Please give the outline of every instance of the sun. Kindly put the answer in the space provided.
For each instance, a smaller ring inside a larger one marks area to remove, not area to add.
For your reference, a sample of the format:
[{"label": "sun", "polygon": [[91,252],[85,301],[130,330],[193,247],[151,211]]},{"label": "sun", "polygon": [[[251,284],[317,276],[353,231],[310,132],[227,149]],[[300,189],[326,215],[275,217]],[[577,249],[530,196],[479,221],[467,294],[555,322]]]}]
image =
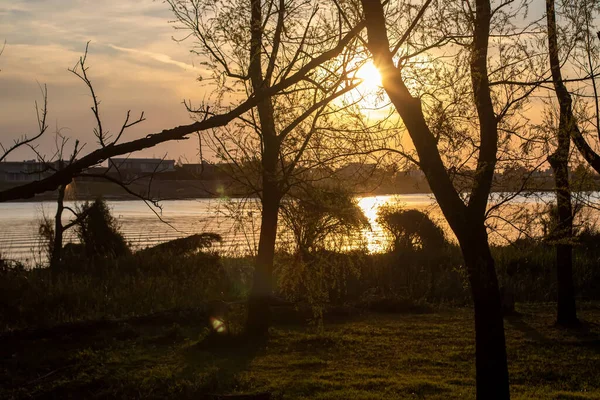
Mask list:
[{"label": "sun", "polygon": [[382,86],[382,82],[380,73],[373,63],[372,61],[367,61],[364,65],[359,68],[356,73],[356,77],[363,81],[361,85],[363,87],[369,91],[375,91],[379,90]]}]

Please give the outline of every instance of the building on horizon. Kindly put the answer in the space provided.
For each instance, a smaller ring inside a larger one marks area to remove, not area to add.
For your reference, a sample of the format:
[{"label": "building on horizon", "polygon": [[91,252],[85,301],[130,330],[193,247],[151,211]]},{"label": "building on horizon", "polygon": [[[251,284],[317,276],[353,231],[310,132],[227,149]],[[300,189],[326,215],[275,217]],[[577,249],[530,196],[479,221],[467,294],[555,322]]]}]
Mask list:
[{"label": "building on horizon", "polygon": [[117,174],[121,176],[132,177],[137,177],[156,173],[175,172],[175,160],[171,160],[156,158],[110,158],[108,162],[108,173]]},{"label": "building on horizon", "polygon": [[61,164],[67,164],[69,161],[59,160],[48,162],[44,162],[33,159],[32,160],[16,161],[6,161],[0,162],[0,181],[7,182],[29,182],[43,179],[49,176],[57,170],[60,169]]}]

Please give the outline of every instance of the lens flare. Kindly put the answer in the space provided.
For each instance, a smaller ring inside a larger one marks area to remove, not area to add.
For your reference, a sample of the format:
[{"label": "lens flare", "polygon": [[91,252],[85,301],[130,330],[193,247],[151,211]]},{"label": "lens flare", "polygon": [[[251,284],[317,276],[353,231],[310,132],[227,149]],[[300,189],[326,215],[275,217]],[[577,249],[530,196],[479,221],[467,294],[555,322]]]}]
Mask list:
[{"label": "lens flare", "polygon": [[217,318],[211,316],[210,321],[211,325],[214,330],[218,333],[225,333],[226,331],[226,327],[225,322]]}]

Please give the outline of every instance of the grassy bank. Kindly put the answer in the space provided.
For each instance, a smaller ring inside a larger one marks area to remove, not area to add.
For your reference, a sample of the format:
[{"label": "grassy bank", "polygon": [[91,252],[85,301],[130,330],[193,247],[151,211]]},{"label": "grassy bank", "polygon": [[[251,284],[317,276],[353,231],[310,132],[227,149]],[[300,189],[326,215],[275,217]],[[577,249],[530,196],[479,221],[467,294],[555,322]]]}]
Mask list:
[{"label": "grassy bank", "polygon": [[[162,251],[150,254],[142,252],[121,257],[73,262],[66,268],[55,271],[45,268],[29,270],[0,265],[0,331],[37,327],[45,327],[73,321],[122,318],[176,309],[200,307],[210,301],[242,301],[249,291],[253,268],[253,258],[224,258],[212,253],[183,254]],[[453,245],[435,254],[421,251],[380,254],[369,254],[359,251],[344,254],[328,252],[318,253],[310,263],[299,263],[295,256],[285,253],[277,253],[275,271],[276,293],[283,298],[312,307],[316,314],[329,307],[351,306],[369,310],[403,310],[424,305],[436,307],[440,305],[469,306],[471,302],[467,279],[459,249]],[[556,274],[554,264],[554,247],[534,241],[514,246],[492,248],[501,285],[513,285],[516,302],[550,302],[556,299]],[[574,249],[574,275],[579,301],[600,301],[600,250],[595,236]]]},{"label": "grassy bank", "polygon": [[[447,309],[427,314],[365,314],[326,321],[325,330],[320,333],[305,325],[276,323],[269,341],[261,345],[233,339],[217,345],[206,337],[206,316],[200,312],[167,315],[162,317],[128,320],[102,328],[40,332],[3,338],[1,347],[0,398],[86,398],[203,399],[206,395],[268,392],[276,399],[379,399],[402,398],[453,399],[474,398],[475,389],[472,309]],[[588,303],[582,307],[581,314],[586,323],[580,330],[563,330],[553,326],[554,310],[552,305],[520,306],[520,315],[505,319],[513,399],[600,399],[600,307]]]}]

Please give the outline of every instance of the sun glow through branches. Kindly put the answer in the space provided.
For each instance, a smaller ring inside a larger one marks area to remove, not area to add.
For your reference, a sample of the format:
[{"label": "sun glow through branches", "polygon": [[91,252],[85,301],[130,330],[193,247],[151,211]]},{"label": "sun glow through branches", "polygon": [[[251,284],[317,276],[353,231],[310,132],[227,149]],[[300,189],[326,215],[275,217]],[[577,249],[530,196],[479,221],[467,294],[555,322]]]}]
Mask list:
[{"label": "sun glow through branches", "polygon": [[364,82],[360,85],[366,89],[366,90],[374,92],[381,88],[382,84],[380,72],[378,70],[372,62],[373,61],[368,61],[361,67],[360,67],[356,73],[356,77],[362,80]]}]

